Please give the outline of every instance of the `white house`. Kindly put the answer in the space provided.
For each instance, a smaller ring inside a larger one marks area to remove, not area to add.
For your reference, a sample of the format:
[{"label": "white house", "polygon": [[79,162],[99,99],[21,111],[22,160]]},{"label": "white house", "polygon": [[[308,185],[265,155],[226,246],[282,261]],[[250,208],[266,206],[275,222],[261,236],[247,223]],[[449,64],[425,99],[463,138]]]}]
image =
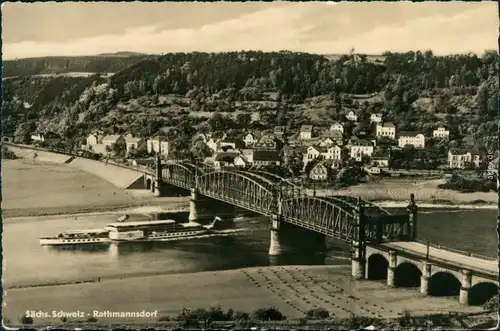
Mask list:
[{"label": "white house", "polygon": [[381,168],[388,168],[389,166],[389,157],[387,156],[373,156],[371,159],[372,163],[372,167],[373,166]]},{"label": "white house", "polygon": [[126,148],[127,153],[128,153],[138,148],[140,144],[145,142],[145,140],[144,138],[136,137],[131,137],[127,136],[126,138],[125,136]]},{"label": "white house", "polygon": [[372,115],[371,113],[370,119],[370,123],[378,123],[382,122],[382,114],[380,113],[373,113]]},{"label": "white house", "polygon": [[393,123],[389,122],[385,123],[377,123],[376,128],[376,136],[380,138],[381,137],[387,137],[391,139],[395,139],[396,135],[396,129]]},{"label": "white house", "polygon": [[258,140],[255,134],[249,133],[245,136],[244,140],[245,146],[248,147],[252,147]]},{"label": "white house", "polygon": [[452,169],[462,169],[471,167],[479,167],[480,163],[480,157],[477,152],[473,152],[457,149],[451,149],[448,153],[448,167]]},{"label": "white house", "polygon": [[110,147],[114,144],[121,143],[126,144],[125,138],[121,135],[107,135],[102,138],[102,141],[103,145]]},{"label": "white house", "polygon": [[321,139],[319,145],[321,147],[327,147],[335,144],[335,142],[332,138],[328,137]]},{"label": "white house", "polygon": [[206,143],[207,145],[214,153],[219,151],[220,150],[224,147],[229,147],[227,148],[235,149],[235,144],[236,143],[219,140],[213,139],[215,138],[210,138]]},{"label": "white house", "polygon": [[97,133],[90,133],[86,139],[86,145],[91,146],[95,145],[103,143],[102,142],[103,136],[102,136]]},{"label": "white house", "polygon": [[324,160],[332,160],[341,161],[341,155],[342,151],[341,147],[335,145],[327,147],[317,146],[309,146],[306,152],[303,156],[303,160],[304,164],[306,164],[311,161],[321,156]]},{"label": "white house", "polygon": [[358,117],[355,113],[354,111],[349,111],[349,112],[346,116],[346,118],[350,121],[356,122],[358,118]]},{"label": "white house", "polygon": [[369,158],[373,154],[374,148],[373,144],[371,142],[363,140],[358,140],[358,141],[350,145],[350,156],[351,158],[356,160],[357,161],[361,161],[363,156],[363,155],[367,155]]},{"label": "white house", "polygon": [[149,139],[147,141],[146,140],[148,153],[157,153],[164,156],[168,156],[169,152],[169,144],[165,136],[163,136],[159,135]]},{"label": "white house", "polygon": [[449,137],[450,132],[448,129],[447,131],[445,127],[440,127],[433,131],[433,136],[434,138],[443,139],[448,139]]},{"label": "white house", "polygon": [[344,132],[344,128],[342,124],[338,122],[336,122],[330,126],[330,131],[339,131],[343,133]]},{"label": "white house", "polygon": [[312,133],[313,129],[312,125],[303,125],[300,130],[300,139],[305,140],[311,139],[312,137]]},{"label": "white house", "polygon": [[402,148],[403,147],[407,145],[412,145],[416,148],[424,148],[425,146],[425,137],[424,135],[420,133],[406,132],[401,132],[399,136],[398,142],[398,146]]}]

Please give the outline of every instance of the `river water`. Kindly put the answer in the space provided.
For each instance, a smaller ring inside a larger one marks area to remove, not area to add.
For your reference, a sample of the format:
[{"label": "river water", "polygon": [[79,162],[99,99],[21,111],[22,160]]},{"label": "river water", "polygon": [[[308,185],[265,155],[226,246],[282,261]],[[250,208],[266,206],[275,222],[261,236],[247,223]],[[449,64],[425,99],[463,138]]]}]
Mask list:
[{"label": "river water", "polygon": [[[99,228],[116,219],[117,214],[62,217],[52,217],[48,219],[13,220],[5,223],[3,236],[4,272],[4,288],[44,285],[80,281],[93,281],[97,278],[111,278],[134,277],[157,274],[169,274],[193,272],[223,270],[274,264],[342,264],[349,263],[348,247],[346,243],[329,239],[327,243],[328,251],[326,256],[293,255],[276,260],[268,257],[269,239],[268,223],[265,218],[243,218],[235,222],[236,233],[226,236],[209,237],[170,242],[142,244],[136,243],[85,250],[80,249],[60,250],[40,246],[38,240],[39,236],[50,236],[69,229]],[[418,238],[437,244],[493,257],[497,256],[496,210],[455,210],[421,209],[419,213]],[[178,220],[188,215],[175,215]]]}]

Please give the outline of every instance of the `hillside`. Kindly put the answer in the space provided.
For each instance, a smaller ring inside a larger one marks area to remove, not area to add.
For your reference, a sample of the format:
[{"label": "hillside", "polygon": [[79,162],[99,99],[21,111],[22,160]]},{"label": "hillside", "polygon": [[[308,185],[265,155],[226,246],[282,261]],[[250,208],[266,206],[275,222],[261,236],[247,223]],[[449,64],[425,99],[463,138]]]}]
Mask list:
[{"label": "hillside", "polygon": [[[350,132],[371,131],[367,121],[371,113],[378,112],[384,114],[384,120],[393,122],[399,130],[418,130],[429,135],[437,125],[445,125],[451,128],[451,145],[460,145],[466,136],[475,135],[477,147],[489,148],[496,145],[497,124],[494,120],[498,107],[495,93],[498,89],[497,67],[498,59],[496,52],[487,52],[481,57],[473,55],[435,56],[430,52],[397,54],[387,53],[375,61],[359,54],[336,56],[332,58],[313,54],[282,52],[234,52],[217,54],[201,53],[178,53],[155,57],[136,56],[107,58],[89,57],[78,61],[85,70],[102,68],[102,72],[116,71],[110,78],[97,75],[86,77],[23,77],[6,80],[4,87],[4,134],[14,136],[20,142],[36,130],[51,130],[64,136],[73,143],[85,137],[91,130],[101,129],[109,133],[130,133],[143,136],[164,132],[174,140],[174,150],[188,149],[190,139],[196,130],[222,131],[239,136],[249,129],[267,130],[276,125],[286,125],[293,131],[303,124],[312,124],[316,127],[327,126],[337,120],[343,120],[346,111],[354,110],[362,117],[357,126],[346,128]],[[62,67],[67,58],[55,58]],[[70,71],[77,71],[73,65]]]},{"label": "hillside", "polygon": [[114,54],[105,54],[93,56],[69,57],[47,57],[12,60],[3,61],[2,78],[25,76],[53,74],[58,74],[72,72],[82,72],[101,73],[106,72],[113,73],[124,69],[135,63],[153,56],[137,53],[118,53]]}]

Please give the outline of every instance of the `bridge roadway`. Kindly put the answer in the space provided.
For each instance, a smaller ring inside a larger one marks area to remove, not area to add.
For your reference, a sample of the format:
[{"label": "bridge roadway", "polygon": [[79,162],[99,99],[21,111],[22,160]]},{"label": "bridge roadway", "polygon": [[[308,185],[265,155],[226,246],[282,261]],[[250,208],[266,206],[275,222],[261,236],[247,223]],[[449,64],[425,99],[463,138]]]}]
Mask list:
[{"label": "bridge roadway", "polygon": [[[462,266],[462,268],[471,270],[482,271],[491,275],[497,277],[499,273],[499,261],[494,259],[481,258],[451,251],[445,248],[440,248],[429,246],[429,252],[428,257],[430,261],[449,263],[451,262],[458,266]],[[427,245],[417,242],[408,241],[410,242],[397,242],[383,243],[382,245],[388,248],[396,251],[407,252],[425,258],[427,257]]]}]

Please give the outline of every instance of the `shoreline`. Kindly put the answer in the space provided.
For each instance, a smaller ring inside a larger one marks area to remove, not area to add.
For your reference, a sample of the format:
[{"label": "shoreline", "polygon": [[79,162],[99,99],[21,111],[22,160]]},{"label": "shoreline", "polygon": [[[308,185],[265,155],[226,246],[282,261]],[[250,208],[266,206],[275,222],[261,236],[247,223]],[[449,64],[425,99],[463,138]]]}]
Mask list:
[{"label": "shoreline", "polygon": [[[138,201],[130,203],[120,204],[112,204],[105,206],[52,207],[46,208],[7,208],[2,210],[2,218],[5,223],[8,223],[18,219],[27,219],[52,216],[70,216],[95,215],[128,213],[154,213],[184,211],[190,210],[186,204],[188,197],[181,198],[159,198],[158,200]],[[470,210],[498,210],[498,205],[493,203],[477,204],[448,204],[428,202],[416,202],[419,208],[431,209]],[[386,200],[380,201],[372,201],[378,206],[382,208],[407,208],[409,201]],[[141,208],[149,210],[144,211],[140,211]]]}]

